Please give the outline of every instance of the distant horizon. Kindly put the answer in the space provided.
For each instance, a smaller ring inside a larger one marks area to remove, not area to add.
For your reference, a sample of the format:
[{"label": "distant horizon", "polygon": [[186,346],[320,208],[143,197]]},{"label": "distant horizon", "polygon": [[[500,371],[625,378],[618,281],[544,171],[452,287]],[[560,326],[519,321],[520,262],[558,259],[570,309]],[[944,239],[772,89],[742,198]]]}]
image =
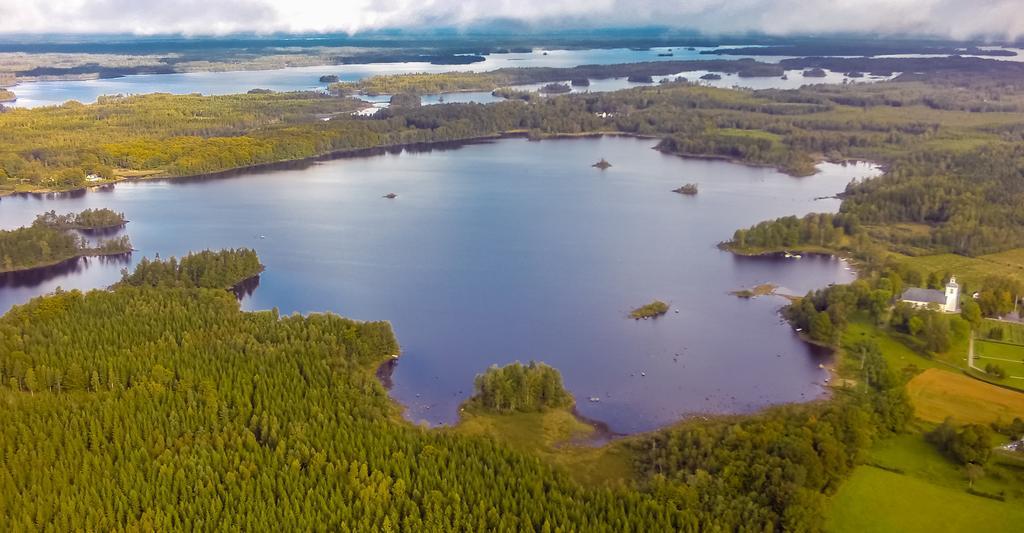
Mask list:
[{"label": "distant horizon", "polygon": [[270,41],[283,39],[312,40],[335,40],[410,41],[430,39],[454,40],[493,37],[516,39],[559,40],[578,40],[584,34],[588,40],[636,39],[657,40],[742,42],[787,43],[798,41],[868,41],[958,43],[987,46],[1024,46],[1024,36],[1013,39],[980,35],[958,38],[935,34],[919,33],[890,34],[877,32],[844,32],[773,34],[753,31],[737,32],[706,32],[690,28],[676,28],[664,26],[613,26],[558,28],[533,26],[526,28],[513,28],[505,26],[475,25],[467,27],[389,27],[347,32],[338,30],[322,31],[240,31],[225,33],[196,33],[178,32],[156,33],[48,31],[36,32],[0,31],[0,43],[38,43],[40,39],[57,44],[66,43],[160,41],[189,41],[198,40],[221,41],[239,40]]},{"label": "distant horizon", "polygon": [[201,38],[244,36],[380,35],[395,32],[466,34],[483,32],[521,34],[598,31],[622,28],[647,28],[712,37],[754,35],[767,37],[836,36],[856,35],[900,38],[904,37],[976,42],[1019,42],[1024,35],[1024,12],[1018,0],[850,0],[840,3],[808,4],[800,0],[593,0],[585,3],[574,0],[464,0],[456,3],[444,0],[391,0],[387,2],[355,0],[330,5],[314,0],[166,0],[162,2],[119,0],[26,0],[17,4],[0,4],[0,37],[73,35],[155,37],[179,36]]}]

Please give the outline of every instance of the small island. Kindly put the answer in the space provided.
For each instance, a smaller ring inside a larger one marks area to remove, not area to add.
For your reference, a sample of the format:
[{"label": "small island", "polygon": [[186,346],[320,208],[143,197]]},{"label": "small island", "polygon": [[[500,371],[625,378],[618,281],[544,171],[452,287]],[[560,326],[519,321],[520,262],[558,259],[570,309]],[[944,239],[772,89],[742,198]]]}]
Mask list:
[{"label": "small island", "polygon": [[656,318],[667,313],[669,309],[669,305],[665,302],[658,300],[652,302],[632,310],[629,315],[630,318],[637,320],[651,318]]},{"label": "small island", "polygon": [[567,84],[561,83],[549,83],[540,88],[540,93],[551,94],[563,94],[571,92],[572,90],[571,86]]},{"label": "small island", "polygon": [[592,167],[598,168],[602,170],[604,170],[611,167],[612,166],[608,161],[603,158],[601,158],[598,162],[592,165]]},{"label": "small island", "polygon": [[518,361],[503,367],[492,366],[484,373],[476,376],[474,383],[474,394],[465,405],[465,409],[502,414],[544,412],[552,409],[569,408],[575,403],[569,392],[565,389],[559,371],[545,364],[533,362],[524,365]]},{"label": "small island", "polygon": [[383,194],[383,198],[388,199],[395,199],[399,196],[395,193],[391,192],[384,195]]},{"label": "small island", "polygon": [[692,183],[688,183],[676,189],[673,189],[672,193],[673,192],[685,195],[693,196],[698,194],[698,188],[697,184]]},{"label": "small island", "polygon": [[627,77],[627,81],[631,83],[653,83],[653,78],[649,75],[631,75]]},{"label": "small island", "polygon": [[574,87],[590,87],[590,80],[587,78],[573,78],[570,83]]},{"label": "small island", "polygon": [[773,295],[778,287],[773,284],[768,283],[764,284],[758,285],[751,289],[744,289],[732,291],[731,294],[740,298],[749,299],[767,295]]},{"label": "small island", "polygon": [[710,81],[719,80],[723,79],[721,75],[717,73],[707,73],[701,76],[700,75],[700,79]]},{"label": "small island", "polygon": [[807,70],[803,71],[803,77],[824,78],[827,74],[823,69],[819,68],[812,68]]},{"label": "small island", "polygon": [[319,78],[320,83],[338,83],[340,80],[339,76],[335,75],[324,75]]},{"label": "small island", "polygon": [[262,88],[255,88],[248,91],[247,90],[247,94],[254,95],[267,95],[275,93],[273,90]]}]

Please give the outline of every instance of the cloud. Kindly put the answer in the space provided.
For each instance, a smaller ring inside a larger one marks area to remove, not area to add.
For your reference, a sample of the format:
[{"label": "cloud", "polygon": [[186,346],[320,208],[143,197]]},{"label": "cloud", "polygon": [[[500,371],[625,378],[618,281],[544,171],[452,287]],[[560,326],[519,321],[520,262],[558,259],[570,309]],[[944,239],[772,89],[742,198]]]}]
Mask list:
[{"label": "cloud", "polygon": [[702,0],[244,0],[25,0],[0,3],[0,33],[30,33],[53,32],[163,34],[167,33],[220,34],[245,31],[262,32],[350,32],[384,28],[463,27],[498,19],[518,21],[535,27],[657,25],[699,30],[709,33],[761,32],[775,35],[846,32],[862,32],[892,34],[928,34],[956,38],[981,36],[1015,39],[1024,35],[1024,8],[1019,0]]}]

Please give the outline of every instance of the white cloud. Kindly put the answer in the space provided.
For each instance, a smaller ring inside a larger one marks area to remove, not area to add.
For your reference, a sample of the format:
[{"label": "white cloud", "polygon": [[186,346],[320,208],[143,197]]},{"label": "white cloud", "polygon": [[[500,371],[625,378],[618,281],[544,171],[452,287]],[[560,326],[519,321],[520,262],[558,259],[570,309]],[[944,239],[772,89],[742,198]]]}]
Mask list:
[{"label": "white cloud", "polygon": [[664,25],[721,33],[756,31],[772,34],[847,32],[862,32],[931,34],[959,38],[981,35],[1013,39],[1024,35],[1024,6],[1022,0],[788,0],[333,0],[329,2],[314,0],[23,0],[0,3],[0,33],[65,32],[156,34],[160,33],[219,34],[242,31],[270,32],[277,31],[303,32],[354,31],[392,27],[463,26],[494,19],[510,19],[540,26],[561,24],[609,26]]}]

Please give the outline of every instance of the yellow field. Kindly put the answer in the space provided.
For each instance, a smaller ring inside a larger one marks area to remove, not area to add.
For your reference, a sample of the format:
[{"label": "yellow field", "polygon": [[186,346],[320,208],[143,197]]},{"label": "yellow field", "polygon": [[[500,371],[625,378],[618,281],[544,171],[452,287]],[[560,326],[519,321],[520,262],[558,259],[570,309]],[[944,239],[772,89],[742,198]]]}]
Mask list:
[{"label": "yellow field", "polygon": [[987,423],[998,420],[1010,421],[1015,417],[1024,418],[1024,394],[994,386],[958,373],[932,368],[916,376],[909,382],[907,389],[917,417],[930,422],[942,422],[947,416],[960,423]]}]

